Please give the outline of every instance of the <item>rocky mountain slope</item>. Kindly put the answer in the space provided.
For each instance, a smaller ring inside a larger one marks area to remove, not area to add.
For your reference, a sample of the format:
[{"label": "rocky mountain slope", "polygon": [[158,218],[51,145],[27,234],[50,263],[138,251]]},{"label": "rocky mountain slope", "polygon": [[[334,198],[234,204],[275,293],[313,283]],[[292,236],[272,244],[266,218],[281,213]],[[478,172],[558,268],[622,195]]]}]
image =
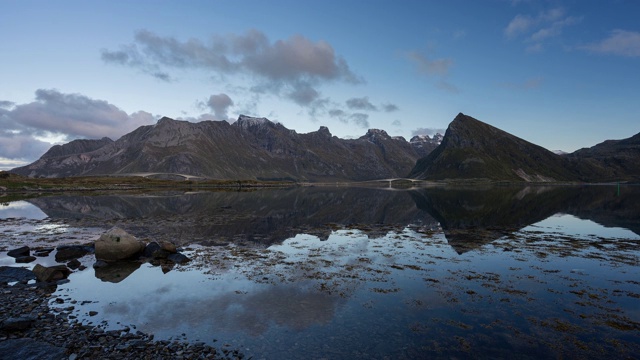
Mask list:
[{"label": "rocky mountain slope", "polygon": [[604,178],[612,180],[624,179],[629,180],[640,180],[640,132],[632,137],[621,140],[607,140],[590,148],[584,148],[565,156],[574,162],[580,162],[588,164],[590,168],[594,168],[599,174],[605,174]]},{"label": "rocky mountain slope", "polygon": [[332,135],[326,127],[322,127],[317,131],[305,134],[299,134],[265,118],[242,116],[232,125],[225,121],[207,121],[196,123],[162,118],[155,125],[143,126],[115,141],[105,140],[77,140],[68,144],[53,148],[37,161],[29,165],[11,170],[12,172],[32,177],[60,177],[90,175],[132,174],[147,173],[182,174],[219,179],[244,179],[318,181],[364,180],[401,177],[407,174],[418,159],[424,156],[437,146],[436,140],[428,138],[408,142],[403,138],[393,138],[383,131],[372,129],[359,139],[340,139]]},{"label": "rocky mountain slope", "polygon": [[591,182],[606,181],[632,181],[640,179],[640,134],[626,140],[608,141],[589,149],[584,149],[569,155],[559,155],[464,114],[460,113],[450,124],[440,145],[427,156],[418,160],[408,177],[427,180],[484,179],[496,181],[513,181],[538,182],[571,181]]}]

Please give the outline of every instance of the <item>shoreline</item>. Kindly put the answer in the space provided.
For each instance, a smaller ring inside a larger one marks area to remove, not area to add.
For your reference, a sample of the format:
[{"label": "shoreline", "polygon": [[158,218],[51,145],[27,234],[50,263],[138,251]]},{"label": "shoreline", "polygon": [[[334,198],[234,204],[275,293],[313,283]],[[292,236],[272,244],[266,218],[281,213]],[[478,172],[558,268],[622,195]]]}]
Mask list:
[{"label": "shoreline", "polygon": [[64,300],[52,294],[55,284],[51,287],[41,283],[29,284],[19,282],[11,286],[6,283],[0,283],[0,358],[5,359],[4,355],[10,355],[14,358],[29,359],[121,359],[125,358],[150,359],[242,359],[243,355],[236,350],[230,349],[217,349],[202,343],[192,343],[179,341],[155,340],[153,335],[146,334],[126,326],[119,330],[105,331],[98,326],[84,325],[72,319],[71,313],[74,307],[74,303],[60,310],[51,308],[48,304],[50,300],[60,302]]}]

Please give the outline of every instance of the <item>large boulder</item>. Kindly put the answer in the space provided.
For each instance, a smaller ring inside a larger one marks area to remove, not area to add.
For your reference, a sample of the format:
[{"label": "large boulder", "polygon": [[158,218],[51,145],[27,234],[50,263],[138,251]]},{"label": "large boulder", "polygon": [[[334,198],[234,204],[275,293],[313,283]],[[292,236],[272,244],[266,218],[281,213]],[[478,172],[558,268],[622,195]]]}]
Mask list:
[{"label": "large boulder", "polygon": [[144,250],[144,243],[138,240],[132,235],[117,227],[115,227],[100,236],[100,238],[95,243],[95,256],[97,260],[112,261],[125,260],[139,255]]}]

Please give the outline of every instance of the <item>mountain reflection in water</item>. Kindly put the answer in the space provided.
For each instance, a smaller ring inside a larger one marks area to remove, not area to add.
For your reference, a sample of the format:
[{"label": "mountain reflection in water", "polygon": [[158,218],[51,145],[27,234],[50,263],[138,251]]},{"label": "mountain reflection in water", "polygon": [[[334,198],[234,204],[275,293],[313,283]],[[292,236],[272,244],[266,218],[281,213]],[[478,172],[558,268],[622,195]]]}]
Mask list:
[{"label": "mountain reflection in water", "polygon": [[204,245],[218,245],[230,242],[266,246],[279,243],[300,233],[313,234],[325,240],[335,228],[357,228],[372,237],[384,236],[390,229],[407,227],[431,229],[441,226],[450,245],[460,254],[559,213],[569,214],[596,222],[606,227],[624,227],[640,235],[640,187],[624,186],[619,194],[614,186],[582,186],[503,187],[452,188],[428,188],[405,191],[391,191],[357,188],[301,188],[237,192],[157,193],[138,195],[60,196],[43,197],[29,200],[51,218],[64,219],[79,226],[121,226],[138,237],[172,241],[182,245],[197,243]]}]

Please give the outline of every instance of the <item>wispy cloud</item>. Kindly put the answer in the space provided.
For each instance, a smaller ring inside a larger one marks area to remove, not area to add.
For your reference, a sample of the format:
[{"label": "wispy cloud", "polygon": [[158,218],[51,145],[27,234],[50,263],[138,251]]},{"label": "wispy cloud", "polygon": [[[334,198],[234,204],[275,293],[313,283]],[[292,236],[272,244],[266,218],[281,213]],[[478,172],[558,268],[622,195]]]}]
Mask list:
[{"label": "wispy cloud", "polygon": [[354,110],[372,111],[376,111],[379,109],[369,101],[368,97],[363,97],[361,98],[351,98],[346,101],[346,104],[348,108]]},{"label": "wispy cloud", "polygon": [[385,112],[394,112],[399,110],[399,108],[397,105],[390,103],[385,103],[387,104],[383,104],[382,107]]},{"label": "wispy cloud", "polygon": [[434,59],[427,55],[416,51],[412,51],[407,54],[407,58],[413,62],[419,72],[425,75],[441,75],[439,76],[447,75],[449,71],[453,64],[453,60],[449,58],[438,58]]},{"label": "wispy cloud", "polygon": [[527,45],[525,49],[529,52],[538,52],[544,49],[544,43],[548,40],[560,36],[565,28],[579,23],[583,17],[568,16],[563,8],[554,8],[549,10],[541,12],[534,16],[519,14],[514,17],[509,23],[504,30],[504,36],[508,39],[522,38]]},{"label": "wispy cloud", "polygon": [[370,124],[368,120],[369,116],[368,114],[360,113],[353,113],[355,114],[351,114],[349,118],[350,118],[351,122],[358,126],[362,128],[369,128]]},{"label": "wispy cloud", "polygon": [[452,58],[434,58],[424,53],[414,51],[406,53],[406,57],[415,65],[417,72],[429,78],[434,78],[439,80],[434,84],[438,89],[452,93],[458,93],[459,89],[447,79],[454,62]]},{"label": "wispy cloud", "polygon": [[640,32],[629,31],[617,29],[612,31],[608,37],[600,41],[583,46],[580,48],[592,52],[630,57],[640,57]]}]

